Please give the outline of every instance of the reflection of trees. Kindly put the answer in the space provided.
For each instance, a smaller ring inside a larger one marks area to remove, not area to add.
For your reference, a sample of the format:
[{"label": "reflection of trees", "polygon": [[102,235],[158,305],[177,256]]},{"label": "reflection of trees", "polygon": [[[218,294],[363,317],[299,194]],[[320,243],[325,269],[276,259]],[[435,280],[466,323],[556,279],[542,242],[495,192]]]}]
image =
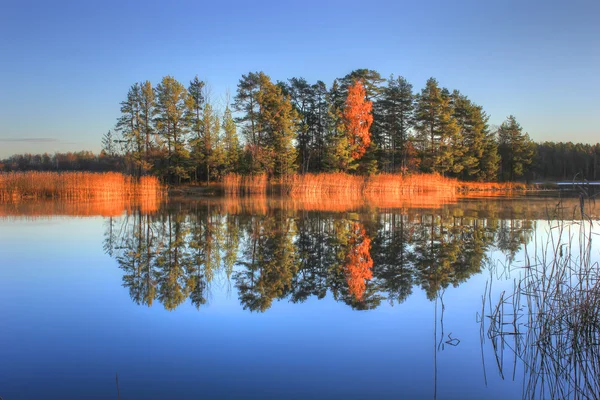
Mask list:
[{"label": "reflection of trees", "polygon": [[391,304],[403,302],[417,286],[425,291],[429,299],[435,299],[439,292],[450,285],[457,286],[479,271],[488,251],[494,246],[512,255],[532,237],[533,223],[523,218],[523,213],[505,215],[485,203],[483,210],[458,208],[385,210],[380,212],[346,213],[305,211],[274,207],[261,214],[247,213],[242,207],[234,213],[226,213],[220,204],[207,202],[171,206],[154,215],[137,213],[106,224],[105,251],[116,259],[123,272],[123,283],[134,302],[150,306],[157,299],[170,311],[188,299],[198,308],[208,301],[211,289],[216,283],[236,287],[240,301],[244,308],[254,311],[264,311],[271,307],[273,300],[287,298],[293,302],[302,302],[313,296],[322,299],[329,291],[335,299],[361,310],[376,308],[386,298]]},{"label": "reflection of trees", "polygon": [[390,303],[401,303],[412,293],[413,281],[413,268],[409,256],[409,245],[414,228],[408,221],[408,214],[383,213],[380,218],[381,222],[379,230],[374,238],[371,254],[373,258],[375,279],[377,279],[380,290],[388,294],[387,298]]},{"label": "reflection of trees", "polygon": [[244,268],[233,275],[238,289],[239,298],[244,308],[253,311],[264,311],[270,308],[273,299],[283,297],[291,288],[291,282],[297,270],[297,254],[293,241],[294,233],[293,220],[287,217],[281,210],[277,210],[272,217],[254,217],[251,226],[251,230],[248,234],[245,241],[244,258],[240,263]]}]

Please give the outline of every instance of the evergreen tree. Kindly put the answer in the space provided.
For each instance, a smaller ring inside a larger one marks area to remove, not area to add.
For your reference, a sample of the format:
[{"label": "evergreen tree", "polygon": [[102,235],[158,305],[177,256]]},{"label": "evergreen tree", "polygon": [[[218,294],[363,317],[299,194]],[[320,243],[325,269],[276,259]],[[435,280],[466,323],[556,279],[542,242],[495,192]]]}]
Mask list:
[{"label": "evergreen tree", "polygon": [[223,169],[223,174],[238,172],[240,168],[240,150],[239,139],[237,134],[236,127],[230,108],[227,106],[224,113],[222,126],[224,134],[223,141],[224,160]]},{"label": "evergreen tree", "polygon": [[189,96],[188,97],[189,104],[188,105],[187,116],[191,131],[193,137],[190,140],[192,151],[191,157],[194,164],[194,173],[196,180],[199,179],[199,169],[203,162],[203,152],[197,147],[202,140],[202,114],[204,107],[205,100],[203,92],[205,86],[204,82],[199,80],[197,75],[190,83],[188,87]]},{"label": "evergreen tree", "polygon": [[152,142],[151,138],[155,135],[154,123],[155,112],[156,114],[155,94],[154,89],[149,81],[146,81],[140,84],[139,106],[140,112],[140,124],[141,136],[144,141],[144,156],[142,166],[143,171],[149,171],[152,166],[151,158],[152,146]]},{"label": "evergreen tree", "polygon": [[242,116],[236,120],[242,124],[242,131],[246,140],[246,150],[250,157],[250,173],[266,173],[271,176],[281,176],[295,171],[296,152],[293,144],[296,137],[298,116],[291,103],[289,97],[284,96],[280,87],[272,83],[269,77],[262,72],[245,74],[239,82],[234,104],[236,111],[242,112]]},{"label": "evergreen tree", "polygon": [[426,86],[417,97],[415,113],[415,126],[422,154],[421,168],[426,172],[451,173],[460,173],[463,166],[455,161],[463,154],[458,138],[459,130],[455,120],[452,115],[452,108],[450,104],[450,97],[446,90],[439,88],[437,80],[430,78],[427,82]]},{"label": "evergreen tree", "polygon": [[382,153],[380,157],[383,171],[389,172],[406,171],[410,162],[408,159],[409,151],[409,133],[412,128],[413,124],[414,96],[412,90],[412,86],[405,78],[401,77],[394,79],[393,74],[387,81],[387,86],[382,89],[382,95],[375,108],[379,110],[381,115],[380,130],[381,131],[379,145]]},{"label": "evergreen tree", "polygon": [[357,167],[353,157],[350,143],[347,134],[343,114],[343,108],[344,102],[341,90],[337,80],[335,80],[329,93],[328,110],[328,137],[326,143],[326,150],[324,162],[327,170],[330,172],[347,172]]},{"label": "evergreen tree", "polygon": [[199,156],[206,174],[207,185],[211,177],[216,177],[218,172],[217,167],[223,164],[224,160],[224,156],[220,136],[220,121],[219,117],[213,110],[211,104],[206,103],[204,108],[201,129],[201,140],[194,146],[200,154]]},{"label": "evergreen tree", "polygon": [[527,133],[523,133],[521,125],[517,122],[515,117],[511,115],[507,120],[503,122],[498,131],[499,151],[501,158],[501,169],[502,179],[512,181],[524,175],[532,164],[535,151],[534,145]]},{"label": "evergreen tree", "polygon": [[189,99],[189,94],[185,87],[171,76],[165,76],[156,88],[157,98],[157,127],[162,137],[166,140],[167,148],[167,166],[166,171],[169,181],[175,181],[179,184],[182,179],[189,179],[189,164],[190,154],[186,147],[189,130],[188,117],[191,103]]},{"label": "evergreen tree", "polygon": [[461,178],[465,180],[484,180],[488,175],[493,175],[494,165],[497,165],[497,157],[493,156],[496,152],[494,148],[495,142],[489,134],[488,121],[489,119],[481,107],[473,103],[465,96],[456,90],[452,94],[453,116],[459,128],[459,135],[460,147],[463,153],[457,158],[456,162],[461,164],[462,169]]},{"label": "evergreen tree", "polygon": [[107,156],[113,157],[116,155],[117,151],[116,149],[114,136],[110,130],[105,134],[103,135],[101,145],[102,143],[102,148],[101,152]]},{"label": "evergreen tree", "polygon": [[141,133],[140,104],[141,87],[139,83],[136,83],[130,87],[127,95],[127,99],[121,103],[121,115],[118,120],[116,126],[116,130],[121,134],[124,153],[129,166],[129,172],[137,176],[142,175],[143,159],[143,141]]}]

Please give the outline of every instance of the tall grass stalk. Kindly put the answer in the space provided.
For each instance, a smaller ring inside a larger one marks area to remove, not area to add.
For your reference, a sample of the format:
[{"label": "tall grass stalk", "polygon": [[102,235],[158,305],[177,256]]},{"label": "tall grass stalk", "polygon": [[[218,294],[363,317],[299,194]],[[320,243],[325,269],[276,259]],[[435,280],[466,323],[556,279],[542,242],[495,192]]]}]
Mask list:
[{"label": "tall grass stalk", "polygon": [[524,398],[600,399],[600,267],[592,252],[592,240],[597,234],[598,222],[589,218],[582,207],[579,213],[563,209],[560,204],[550,213],[558,218],[567,212],[573,220],[549,219],[550,228],[546,238],[535,242],[533,253],[525,249],[525,262],[520,279],[515,281],[514,290],[508,295],[503,293],[496,304],[490,303],[487,337],[493,342],[497,360],[502,360],[502,350],[508,346],[523,363],[525,373]]}]

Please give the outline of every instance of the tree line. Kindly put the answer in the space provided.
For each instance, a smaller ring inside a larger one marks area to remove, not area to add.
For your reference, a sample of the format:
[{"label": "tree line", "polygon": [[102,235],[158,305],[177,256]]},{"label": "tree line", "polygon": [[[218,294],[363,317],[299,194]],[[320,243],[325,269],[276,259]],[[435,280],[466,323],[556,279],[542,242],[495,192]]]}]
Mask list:
[{"label": "tree line", "polygon": [[154,88],[149,81],[132,84],[121,106],[121,115],[116,125],[117,139],[110,132],[104,139],[104,152],[114,154],[117,146],[128,162],[129,172],[138,175],[154,172],[172,183],[190,180],[217,180],[226,173],[263,174],[277,178],[291,173],[346,172],[369,174],[380,172],[433,172],[468,180],[488,181],[497,179],[514,180],[524,175],[533,161],[536,147],[512,115],[497,130],[490,129],[487,116],[483,109],[457,90],[450,92],[431,77],[419,93],[414,93],[412,85],[403,77],[383,79],[377,71],[360,69],[334,81],[330,88],[321,81],[309,84],[303,77],[275,83],[263,72],[249,73],[240,79],[233,102],[219,116],[207,93],[206,84],[196,77],[186,87],[171,76],[164,77]]},{"label": "tree line", "polygon": [[[186,86],[168,75],[154,86],[148,81],[132,84],[120,106],[120,115],[113,130],[107,132],[102,139],[102,151],[91,165],[86,154],[74,153],[81,162],[56,164],[53,169],[70,168],[86,164],[92,170],[119,170],[138,176],[152,173],[171,183],[220,180],[227,173],[264,174],[273,179],[293,173],[346,172],[361,174],[428,172],[474,181],[511,181],[523,179],[569,179],[577,176],[588,179],[598,179],[600,145],[546,142],[536,145],[513,116],[509,116],[499,127],[490,126],[489,117],[482,107],[457,90],[449,91],[431,77],[419,92],[403,77],[382,78],[378,71],[359,69],[333,81],[329,88],[322,80],[311,84],[301,77],[275,83],[262,71],[241,76],[233,101],[226,100],[224,109],[217,108],[205,83],[196,77]],[[27,154],[2,161],[4,170],[54,167],[50,162],[25,161]]]}]

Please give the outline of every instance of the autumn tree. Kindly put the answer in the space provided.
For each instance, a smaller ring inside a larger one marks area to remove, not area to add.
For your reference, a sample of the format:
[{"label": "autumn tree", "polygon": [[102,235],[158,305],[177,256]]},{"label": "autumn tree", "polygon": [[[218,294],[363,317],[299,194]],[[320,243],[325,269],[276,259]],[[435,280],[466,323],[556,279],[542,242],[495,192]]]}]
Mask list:
[{"label": "autumn tree", "polygon": [[343,116],[346,132],[351,150],[351,155],[354,160],[358,160],[363,157],[371,143],[371,137],[370,128],[373,122],[373,117],[371,113],[373,103],[365,99],[365,90],[361,81],[357,81],[348,88],[348,95],[345,102],[345,106],[343,112]]},{"label": "autumn tree", "polygon": [[351,226],[350,234],[349,247],[344,266],[344,270],[350,293],[354,296],[356,300],[361,301],[364,295],[366,287],[366,281],[370,280],[373,276],[372,270],[373,266],[373,261],[370,254],[371,244],[371,240],[366,234],[364,227],[360,223],[356,222]]}]

